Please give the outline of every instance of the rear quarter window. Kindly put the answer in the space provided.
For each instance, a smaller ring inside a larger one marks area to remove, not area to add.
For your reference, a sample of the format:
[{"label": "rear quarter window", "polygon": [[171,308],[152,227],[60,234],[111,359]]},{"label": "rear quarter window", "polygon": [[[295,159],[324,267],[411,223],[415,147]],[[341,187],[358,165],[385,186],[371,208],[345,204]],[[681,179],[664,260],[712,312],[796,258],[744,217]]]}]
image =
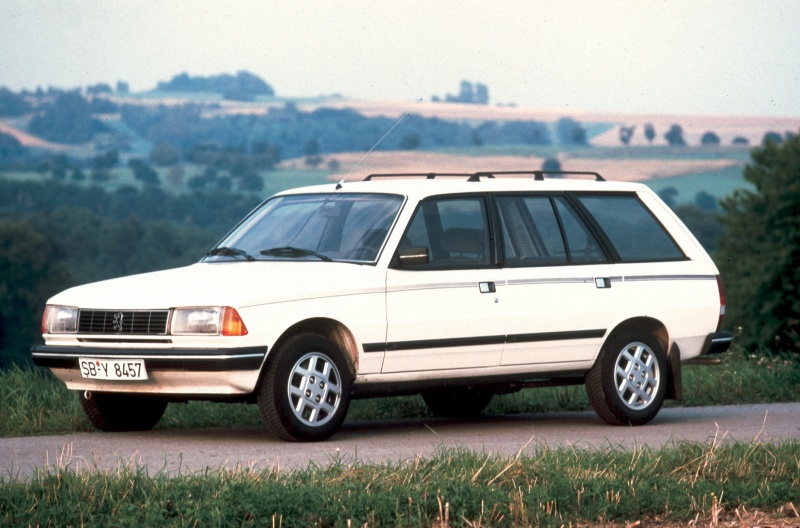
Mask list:
[{"label": "rear quarter window", "polygon": [[685,255],[663,226],[639,199],[636,195],[582,195],[577,197],[580,202],[592,216],[613,245],[622,261],[659,261],[684,259]]}]

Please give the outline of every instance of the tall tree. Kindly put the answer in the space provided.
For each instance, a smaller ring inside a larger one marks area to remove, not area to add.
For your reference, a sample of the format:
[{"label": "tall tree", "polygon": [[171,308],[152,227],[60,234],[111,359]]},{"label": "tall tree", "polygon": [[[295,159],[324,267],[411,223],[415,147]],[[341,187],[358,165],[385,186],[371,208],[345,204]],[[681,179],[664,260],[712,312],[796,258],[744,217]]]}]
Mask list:
[{"label": "tall tree", "polygon": [[668,131],[664,136],[670,146],[682,146],[686,145],[683,135],[683,130],[681,126],[677,124],[673,124]]},{"label": "tall tree", "polygon": [[712,131],[708,131],[702,135],[701,140],[701,145],[710,145],[715,146],[720,144],[720,138],[716,133]]},{"label": "tall tree", "polygon": [[630,127],[620,127],[619,132],[620,141],[627,146],[629,144],[635,130],[635,125]]},{"label": "tall tree", "polygon": [[725,283],[729,310],[727,323],[741,329],[742,340],[747,346],[762,345],[800,352],[800,268],[796,265],[800,258],[800,137],[794,136],[780,143],[770,140],[751,151],[752,162],[745,166],[744,178],[755,186],[755,190],[738,190],[731,196],[721,201],[721,206],[726,215],[720,218],[725,232],[720,241],[719,266]]},{"label": "tall tree", "polygon": [[650,123],[648,123],[644,125],[644,133],[646,138],[651,145],[653,141],[654,140],[656,135],[654,126]]}]

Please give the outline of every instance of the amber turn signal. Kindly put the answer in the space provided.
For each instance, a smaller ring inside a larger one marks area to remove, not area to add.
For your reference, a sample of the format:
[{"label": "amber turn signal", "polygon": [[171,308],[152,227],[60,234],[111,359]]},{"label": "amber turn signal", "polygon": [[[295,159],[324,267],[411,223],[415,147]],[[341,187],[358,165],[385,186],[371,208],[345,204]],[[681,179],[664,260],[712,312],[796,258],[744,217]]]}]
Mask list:
[{"label": "amber turn signal", "polygon": [[231,307],[224,307],[224,310],[222,324],[222,330],[221,334],[225,336],[243,336],[248,334],[248,331],[237,310]]}]

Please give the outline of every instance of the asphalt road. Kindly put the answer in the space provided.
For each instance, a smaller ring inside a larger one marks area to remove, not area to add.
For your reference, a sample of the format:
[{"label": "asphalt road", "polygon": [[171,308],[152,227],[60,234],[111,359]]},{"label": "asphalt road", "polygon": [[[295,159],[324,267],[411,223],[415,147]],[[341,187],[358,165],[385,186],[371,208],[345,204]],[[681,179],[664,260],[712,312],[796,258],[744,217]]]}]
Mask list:
[{"label": "asphalt road", "polygon": [[398,462],[431,455],[438,448],[465,448],[512,457],[521,450],[532,453],[543,447],[572,446],[587,448],[650,446],[656,448],[684,441],[725,443],[735,441],[779,442],[800,437],[800,407],[799,403],[663,409],[651,424],[635,428],[607,426],[593,412],[548,413],[505,416],[485,416],[468,420],[424,419],[349,422],[327,442],[308,444],[285,443],[272,438],[264,428],[161,430],[135,433],[78,433],[65,435],[0,439],[0,479],[27,478],[38,469],[66,467],[78,471],[144,466],[152,476],[164,471],[171,475],[203,471],[222,467],[288,470],[307,467],[311,462],[324,466],[334,461],[379,463],[387,461]]}]

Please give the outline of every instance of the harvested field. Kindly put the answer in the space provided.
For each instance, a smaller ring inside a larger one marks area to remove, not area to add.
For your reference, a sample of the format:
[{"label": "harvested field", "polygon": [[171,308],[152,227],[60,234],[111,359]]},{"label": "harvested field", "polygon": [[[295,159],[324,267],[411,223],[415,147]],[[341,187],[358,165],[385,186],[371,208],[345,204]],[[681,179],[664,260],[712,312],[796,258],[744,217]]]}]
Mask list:
[{"label": "harvested field", "polygon": [[29,148],[38,148],[54,150],[58,151],[65,150],[67,146],[50,142],[47,141],[11,126],[0,121],[0,133],[10,135],[19,141],[22,146]]},{"label": "harvested field", "polygon": [[701,136],[710,130],[718,135],[722,145],[730,145],[733,138],[741,136],[747,139],[751,145],[759,144],[766,132],[776,132],[782,135],[787,132],[799,133],[800,129],[800,117],[751,116],[685,115],[635,114],[588,112],[575,109],[541,109],[507,106],[472,105],[451,103],[414,102],[329,101],[322,104],[305,104],[298,107],[304,111],[311,111],[320,107],[352,109],[366,116],[377,116],[398,117],[406,113],[452,120],[475,121],[498,120],[533,120],[547,122],[554,122],[567,116],[582,123],[607,123],[615,126],[605,133],[591,139],[590,143],[595,146],[621,146],[619,128],[636,126],[629,145],[650,145],[643,133],[645,124],[652,124],[657,134],[652,145],[667,145],[664,135],[674,123],[680,125],[684,132],[684,138],[689,145],[699,145]]},{"label": "harvested field", "polygon": [[[402,151],[396,152],[378,151],[365,156],[362,152],[339,153],[328,157],[324,161],[334,159],[339,162],[341,169],[330,176],[330,180],[360,180],[372,173],[444,172],[457,173],[470,173],[489,170],[500,171],[527,171],[540,169],[544,160],[536,156],[468,156],[419,151]],[[567,155],[559,156],[563,171],[596,171],[608,179],[618,181],[639,181],[685,174],[715,171],[740,165],[741,161],[731,159],[691,160],[625,159],[571,158]],[[281,167],[302,167],[305,162],[301,159],[283,161]]]}]

